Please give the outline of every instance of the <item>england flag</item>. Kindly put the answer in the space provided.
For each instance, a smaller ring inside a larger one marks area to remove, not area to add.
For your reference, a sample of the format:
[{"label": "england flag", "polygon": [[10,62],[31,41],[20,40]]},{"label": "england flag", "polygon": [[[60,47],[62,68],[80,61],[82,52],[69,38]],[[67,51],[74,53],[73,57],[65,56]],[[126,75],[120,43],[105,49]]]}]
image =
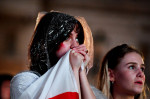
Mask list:
[{"label": "england flag", "polygon": [[69,61],[69,55],[70,51],[68,51],[57,63],[56,65],[51,68],[43,75],[37,80],[26,89],[19,98],[20,99],[79,99],[79,94],[77,85],[72,68]]}]

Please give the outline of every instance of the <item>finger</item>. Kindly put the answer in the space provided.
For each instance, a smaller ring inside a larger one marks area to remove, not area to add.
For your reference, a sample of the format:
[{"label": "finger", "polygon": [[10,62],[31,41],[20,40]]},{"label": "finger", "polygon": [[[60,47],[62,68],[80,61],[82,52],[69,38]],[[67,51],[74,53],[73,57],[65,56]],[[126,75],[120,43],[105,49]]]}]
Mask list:
[{"label": "finger", "polygon": [[71,54],[73,54],[75,56],[81,57],[82,60],[84,60],[84,55],[82,55],[86,53],[83,51],[82,52],[80,51],[71,50]]},{"label": "finger", "polygon": [[89,66],[88,64],[88,68],[89,70],[94,66],[90,64]]},{"label": "finger", "polygon": [[79,57],[80,59],[84,61],[84,56],[81,54],[76,52],[75,55]]},{"label": "finger", "polygon": [[83,62],[84,62],[84,66],[87,70],[88,67],[88,64],[90,60],[90,58],[86,53],[85,58]]},{"label": "finger", "polygon": [[72,50],[81,51],[87,51],[86,47],[77,47],[79,48],[75,48]]},{"label": "finger", "polygon": [[86,56],[86,52],[81,50],[82,51],[75,51],[85,57]]},{"label": "finger", "polygon": [[71,50],[72,55],[74,52],[75,54],[75,50]]},{"label": "finger", "polygon": [[82,45],[76,46],[72,49],[75,49],[86,48],[86,47],[83,43]]},{"label": "finger", "polygon": [[87,64],[90,60],[90,58],[88,54],[86,54],[84,58],[84,62],[87,61]]}]

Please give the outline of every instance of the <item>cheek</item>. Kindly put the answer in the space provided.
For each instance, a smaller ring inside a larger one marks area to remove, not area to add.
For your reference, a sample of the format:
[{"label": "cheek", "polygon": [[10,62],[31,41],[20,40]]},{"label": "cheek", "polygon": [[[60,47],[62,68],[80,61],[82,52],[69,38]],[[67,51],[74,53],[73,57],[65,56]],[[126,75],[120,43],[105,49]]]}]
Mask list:
[{"label": "cheek", "polygon": [[70,47],[70,44],[64,42],[60,44],[58,51],[60,51],[61,53],[61,51],[65,52],[69,51]]},{"label": "cheek", "polygon": [[[116,76],[116,82],[118,82],[120,84],[125,84],[126,85],[127,84],[128,86],[128,81],[130,83],[134,82],[134,74],[132,72],[126,71],[121,71],[117,73]],[[131,75],[132,75],[132,76],[131,77]]]},{"label": "cheek", "polygon": [[56,50],[56,55],[59,59],[60,58],[68,51],[69,51],[70,47],[69,45],[65,43],[61,43],[57,51]]},{"label": "cheek", "polygon": [[143,81],[145,82],[145,75],[144,73]]},{"label": "cheek", "polygon": [[59,52],[61,50],[65,48],[65,44],[64,43],[60,43],[60,45],[57,51]]}]

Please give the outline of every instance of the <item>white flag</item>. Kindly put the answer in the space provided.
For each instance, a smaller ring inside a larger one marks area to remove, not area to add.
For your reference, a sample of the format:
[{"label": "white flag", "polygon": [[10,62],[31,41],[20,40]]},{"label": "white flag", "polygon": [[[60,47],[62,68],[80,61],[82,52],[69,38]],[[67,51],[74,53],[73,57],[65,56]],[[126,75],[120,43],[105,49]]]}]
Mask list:
[{"label": "white flag", "polygon": [[70,51],[68,51],[57,63],[56,65],[51,68],[43,75],[27,88],[22,94],[19,98],[20,99],[79,99],[79,95],[77,85],[72,68],[69,61],[69,55]]}]

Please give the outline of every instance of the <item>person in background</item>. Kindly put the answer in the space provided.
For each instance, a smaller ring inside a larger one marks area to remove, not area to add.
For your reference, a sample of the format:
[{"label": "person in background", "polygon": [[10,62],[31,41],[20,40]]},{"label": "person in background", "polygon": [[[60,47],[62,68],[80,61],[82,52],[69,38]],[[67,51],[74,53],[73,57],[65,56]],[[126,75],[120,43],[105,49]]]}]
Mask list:
[{"label": "person in background", "polygon": [[146,92],[145,75],[144,73],[145,67],[143,54],[139,51],[133,47],[126,44],[122,44],[111,49],[105,56],[102,61],[98,79],[99,79],[98,85],[98,89],[99,89],[110,99],[146,99]]},{"label": "person in background", "polygon": [[10,82],[13,76],[9,74],[1,74],[0,77],[0,99],[10,99]]}]

